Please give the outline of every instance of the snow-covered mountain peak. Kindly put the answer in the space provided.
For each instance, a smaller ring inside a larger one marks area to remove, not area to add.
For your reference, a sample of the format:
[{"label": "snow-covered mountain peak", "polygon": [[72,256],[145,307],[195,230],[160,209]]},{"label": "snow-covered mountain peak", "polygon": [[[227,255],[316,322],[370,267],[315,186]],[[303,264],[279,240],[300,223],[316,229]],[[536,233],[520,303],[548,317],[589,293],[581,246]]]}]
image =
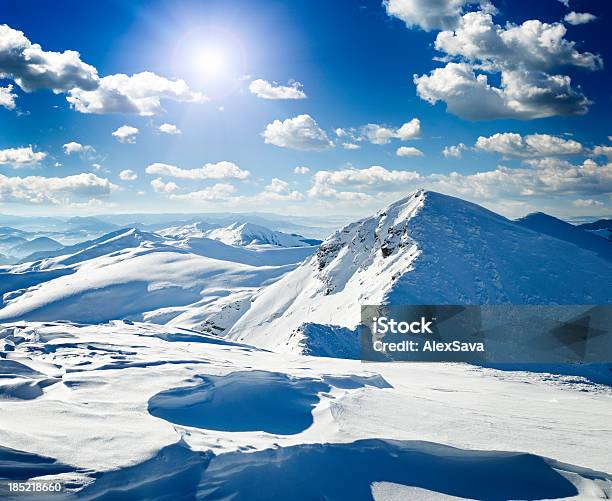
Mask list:
[{"label": "snow-covered mountain peak", "polygon": [[612,276],[612,267],[607,259],[582,245],[580,240],[570,242],[542,230],[533,230],[470,202],[434,192],[418,190],[372,216],[350,224],[337,231],[324,241],[316,254],[295,270],[265,289],[255,300],[251,308],[235,325],[229,334],[232,338],[268,348],[295,351],[308,351],[308,342],[299,328],[306,323],[352,329],[360,322],[360,305],[375,304],[595,304],[611,301],[607,284]]},{"label": "snow-covered mountain peak", "polygon": [[269,245],[281,247],[304,247],[312,244],[300,235],[289,234],[273,230],[256,224],[245,222],[246,223],[235,222],[224,228],[220,228],[214,229],[208,232],[207,237],[218,240],[229,245],[247,246],[252,245]]}]

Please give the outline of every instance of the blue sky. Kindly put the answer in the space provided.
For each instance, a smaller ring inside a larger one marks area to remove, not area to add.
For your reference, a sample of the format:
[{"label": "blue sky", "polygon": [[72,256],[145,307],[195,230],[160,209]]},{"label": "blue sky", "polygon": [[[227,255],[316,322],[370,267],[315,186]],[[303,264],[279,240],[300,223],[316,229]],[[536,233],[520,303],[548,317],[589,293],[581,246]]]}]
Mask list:
[{"label": "blue sky", "polygon": [[508,1],[426,0],[348,1],[331,2],[213,1],[103,2],[24,2],[4,8],[0,18],[0,115],[0,213],[69,214],[144,211],[266,211],[296,214],[340,214],[363,215],[420,186],[460,196],[514,217],[538,209],[561,216],[610,215],[612,184],[610,109],[610,44],[607,27],[612,9],[607,1]]}]

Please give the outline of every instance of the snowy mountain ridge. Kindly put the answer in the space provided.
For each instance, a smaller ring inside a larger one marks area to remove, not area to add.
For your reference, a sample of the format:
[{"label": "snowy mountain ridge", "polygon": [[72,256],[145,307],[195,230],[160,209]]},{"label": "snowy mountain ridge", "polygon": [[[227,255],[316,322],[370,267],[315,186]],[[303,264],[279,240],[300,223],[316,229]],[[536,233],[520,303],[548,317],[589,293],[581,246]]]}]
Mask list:
[{"label": "snowy mountain ridge", "polygon": [[247,222],[235,222],[226,227],[215,224],[197,222],[188,225],[166,228],[157,232],[164,237],[177,238],[207,238],[219,241],[227,245],[238,246],[264,246],[289,247],[305,247],[320,243],[320,241],[308,239],[300,235],[286,233],[269,229],[263,226]]},{"label": "snowy mountain ridge", "polygon": [[[256,296],[251,307],[228,333],[231,339],[283,351],[309,351],[308,331],[313,331],[312,324],[353,329],[359,324],[361,304],[586,304],[611,302],[608,285],[612,279],[612,264],[599,255],[578,245],[531,230],[477,205],[450,196],[419,190],[372,216],[350,224],[333,234],[322,243],[317,253],[295,270],[268,287]],[[311,328],[300,328],[307,321]],[[342,352],[355,351],[346,346]]]}]

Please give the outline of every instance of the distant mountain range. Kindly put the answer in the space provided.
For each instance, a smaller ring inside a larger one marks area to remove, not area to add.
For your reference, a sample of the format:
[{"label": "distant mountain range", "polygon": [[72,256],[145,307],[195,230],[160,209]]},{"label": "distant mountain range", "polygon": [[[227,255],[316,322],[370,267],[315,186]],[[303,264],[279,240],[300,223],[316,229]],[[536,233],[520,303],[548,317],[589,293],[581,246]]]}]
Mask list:
[{"label": "distant mountain range", "polygon": [[[460,199],[420,190],[369,217],[340,228],[322,242],[237,220],[224,227],[215,222],[197,221],[160,228],[156,232],[135,228],[120,228],[88,240],[57,248],[59,242],[4,228],[0,234],[23,247],[49,246],[24,258],[20,264],[0,267],[0,321],[33,320],[67,320],[92,324],[116,319],[137,320],[181,326],[229,337],[234,340],[275,350],[335,356],[355,356],[355,326],[359,323],[361,304],[586,304],[611,302],[612,245],[603,238],[540,212],[514,221]],[[70,224],[81,229],[99,228],[97,218],[74,218]]]}]

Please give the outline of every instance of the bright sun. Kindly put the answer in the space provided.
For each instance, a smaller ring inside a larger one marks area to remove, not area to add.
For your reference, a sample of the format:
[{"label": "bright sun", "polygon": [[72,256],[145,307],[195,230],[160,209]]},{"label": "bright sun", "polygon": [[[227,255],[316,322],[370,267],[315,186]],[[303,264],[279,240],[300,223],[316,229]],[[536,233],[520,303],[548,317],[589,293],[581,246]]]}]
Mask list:
[{"label": "bright sun", "polygon": [[210,46],[208,47],[203,47],[195,51],[193,64],[197,72],[203,77],[207,79],[218,79],[223,77],[229,73],[231,66],[229,53],[221,47]]}]

